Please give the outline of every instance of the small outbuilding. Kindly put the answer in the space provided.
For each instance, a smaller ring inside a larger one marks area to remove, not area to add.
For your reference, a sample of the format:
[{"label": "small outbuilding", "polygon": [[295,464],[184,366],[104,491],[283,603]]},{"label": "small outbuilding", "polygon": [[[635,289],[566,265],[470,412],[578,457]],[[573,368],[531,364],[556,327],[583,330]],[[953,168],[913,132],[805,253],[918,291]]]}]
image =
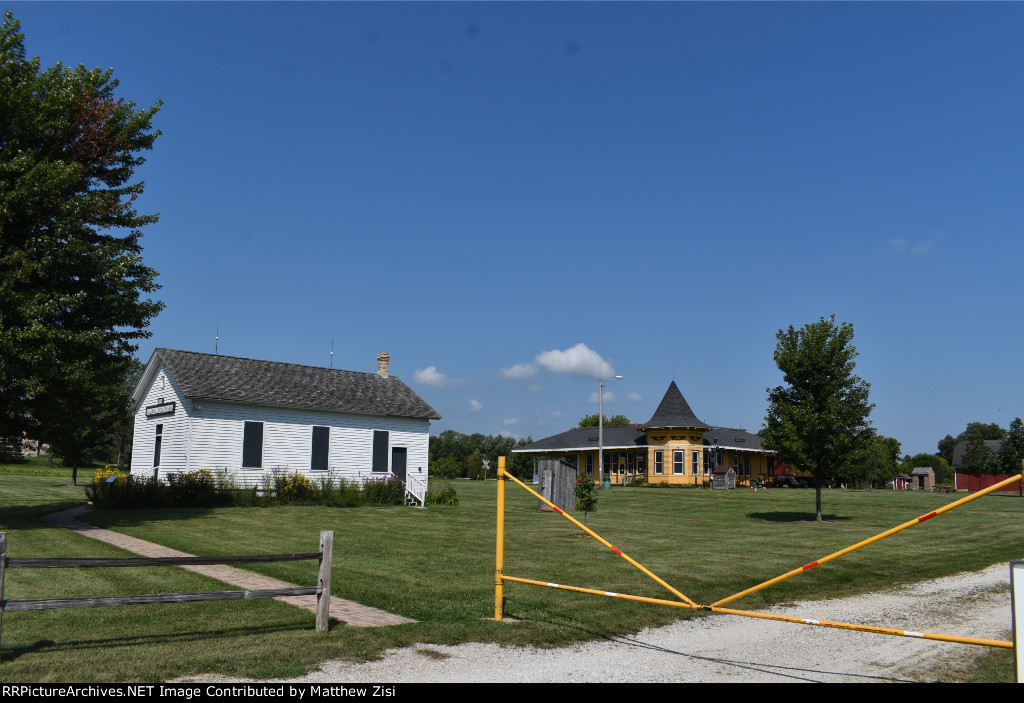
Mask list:
[{"label": "small outbuilding", "polygon": [[912,488],[912,479],[910,475],[904,473],[900,473],[893,478],[891,484],[895,490],[908,490]]},{"label": "small outbuilding", "polygon": [[711,489],[736,489],[736,472],[730,467],[720,466],[713,469],[711,484]]},{"label": "small outbuilding", "polygon": [[935,476],[933,467],[915,467],[911,473],[912,482],[910,488],[913,490],[933,490],[935,486]]}]

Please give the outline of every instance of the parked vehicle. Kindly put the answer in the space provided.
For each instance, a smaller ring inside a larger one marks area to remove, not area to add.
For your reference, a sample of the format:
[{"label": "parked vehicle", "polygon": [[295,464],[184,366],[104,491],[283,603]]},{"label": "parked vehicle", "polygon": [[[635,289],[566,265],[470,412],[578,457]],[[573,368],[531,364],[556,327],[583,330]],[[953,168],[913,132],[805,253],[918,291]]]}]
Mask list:
[{"label": "parked vehicle", "polygon": [[808,483],[804,480],[791,475],[779,475],[771,478],[766,484],[768,487],[779,488],[807,488]]}]

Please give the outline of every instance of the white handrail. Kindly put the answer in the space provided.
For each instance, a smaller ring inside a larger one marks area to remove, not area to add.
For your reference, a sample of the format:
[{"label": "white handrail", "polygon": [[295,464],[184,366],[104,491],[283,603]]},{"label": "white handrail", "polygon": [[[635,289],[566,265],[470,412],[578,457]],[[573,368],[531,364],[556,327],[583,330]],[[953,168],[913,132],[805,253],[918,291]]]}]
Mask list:
[{"label": "white handrail", "polygon": [[425,476],[419,476],[411,472],[407,472],[406,479],[406,489],[408,493],[415,497],[421,507],[425,507],[425,498],[427,490],[428,480]]}]

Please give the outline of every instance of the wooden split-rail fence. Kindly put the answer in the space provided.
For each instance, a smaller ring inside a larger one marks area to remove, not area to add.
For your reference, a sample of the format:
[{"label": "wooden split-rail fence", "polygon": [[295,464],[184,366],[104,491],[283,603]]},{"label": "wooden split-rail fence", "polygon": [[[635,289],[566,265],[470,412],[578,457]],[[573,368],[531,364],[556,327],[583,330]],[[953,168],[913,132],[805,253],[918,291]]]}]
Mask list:
[{"label": "wooden split-rail fence", "polygon": [[[12,558],[7,555],[8,542],[6,533],[0,533],[0,635],[2,639],[3,612],[65,608],[102,607],[106,606],[272,598],[291,596],[316,595],[316,631],[327,631],[329,618],[331,566],[333,546],[333,531],[323,530],[320,534],[320,548],[318,552],[291,554],[202,557],[198,556],[171,557],[87,558]],[[320,561],[316,586],[273,589],[149,594],[142,595],[10,600],[4,599],[4,576],[8,569],[29,568],[140,567],[239,564],[309,560]]]}]

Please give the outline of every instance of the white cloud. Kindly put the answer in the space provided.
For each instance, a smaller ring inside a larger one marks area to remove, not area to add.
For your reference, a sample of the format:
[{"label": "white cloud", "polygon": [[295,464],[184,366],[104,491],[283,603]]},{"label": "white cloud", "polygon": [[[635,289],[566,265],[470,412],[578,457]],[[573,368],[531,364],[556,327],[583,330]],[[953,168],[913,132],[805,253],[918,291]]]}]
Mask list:
[{"label": "white cloud", "polygon": [[499,432],[500,436],[501,436],[518,440],[522,437],[519,435],[507,430]]},{"label": "white cloud", "polygon": [[626,399],[631,402],[642,402],[643,398],[640,394],[633,392],[627,393]]},{"label": "white cloud", "polygon": [[414,382],[439,388],[443,388],[452,385],[463,385],[470,380],[467,378],[452,378],[444,374],[439,372],[435,366],[428,366],[428,368],[415,370],[413,376]]},{"label": "white cloud", "polygon": [[552,372],[565,374],[585,378],[600,379],[614,375],[614,370],[611,364],[605,360],[596,352],[590,349],[584,343],[580,343],[566,350],[551,350],[540,353],[535,359],[535,363]]},{"label": "white cloud", "polygon": [[543,420],[538,419],[535,423],[539,426],[543,426],[545,425],[545,421]]},{"label": "white cloud", "polygon": [[543,385],[538,383],[539,384],[533,384],[526,389],[531,392],[539,392],[543,391]]},{"label": "white cloud", "polygon": [[889,248],[898,253],[907,253],[914,256],[926,256],[930,251],[935,243],[935,239],[911,244],[908,240],[902,239],[893,239],[888,241]]},{"label": "white cloud", "polygon": [[512,418],[505,418],[502,423],[506,426],[511,426],[519,423],[519,418],[514,417]]},{"label": "white cloud", "polygon": [[468,412],[477,412],[481,410],[483,406],[480,402],[472,398],[468,403]]},{"label": "white cloud", "polygon": [[[603,395],[604,402],[608,402],[616,400],[616,397],[614,393],[606,390]],[[598,403],[598,392],[596,391],[591,393],[589,399],[591,403]]]},{"label": "white cloud", "polygon": [[554,410],[556,411],[551,411],[550,415],[553,417],[562,417],[563,413],[560,411]]},{"label": "white cloud", "polygon": [[497,375],[502,378],[514,380],[525,380],[533,377],[537,374],[537,369],[533,364],[523,363],[518,363],[511,367],[499,370]]}]

